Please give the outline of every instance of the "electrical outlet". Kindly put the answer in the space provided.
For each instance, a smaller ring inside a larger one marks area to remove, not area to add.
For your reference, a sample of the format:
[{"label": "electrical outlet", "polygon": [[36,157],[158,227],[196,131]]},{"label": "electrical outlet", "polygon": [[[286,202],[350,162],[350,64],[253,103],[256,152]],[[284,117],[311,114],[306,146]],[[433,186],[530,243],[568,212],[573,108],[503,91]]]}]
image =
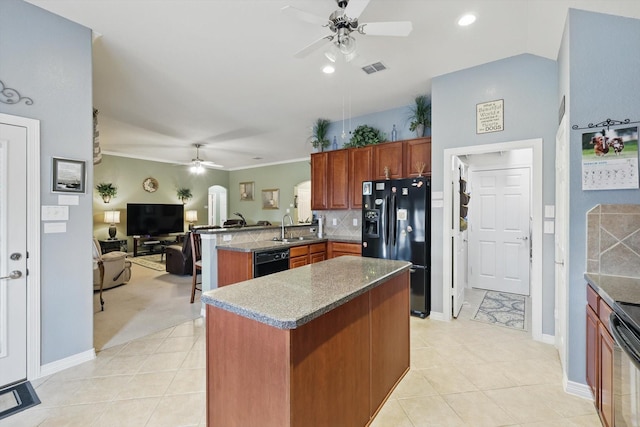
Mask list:
[{"label": "electrical outlet", "polygon": [[312,233],[316,233],[316,228],[312,227],[313,228],[310,228],[309,232]]},{"label": "electrical outlet", "polygon": [[228,234],[224,234],[226,235],[223,235],[223,241],[231,241],[232,239],[232,235]]},{"label": "electrical outlet", "polygon": [[333,226],[337,226],[337,219],[335,218],[332,219],[332,224]]},{"label": "electrical outlet", "polygon": [[355,218],[353,220],[353,226],[358,226],[358,220],[359,219]]}]

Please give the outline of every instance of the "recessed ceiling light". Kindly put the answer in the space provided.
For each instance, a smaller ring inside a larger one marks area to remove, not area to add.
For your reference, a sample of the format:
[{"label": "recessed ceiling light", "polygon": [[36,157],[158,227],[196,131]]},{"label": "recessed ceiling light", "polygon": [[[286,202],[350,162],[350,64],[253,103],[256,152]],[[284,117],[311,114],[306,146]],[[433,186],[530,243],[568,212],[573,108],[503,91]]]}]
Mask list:
[{"label": "recessed ceiling light", "polygon": [[461,26],[466,26],[470,25],[476,21],[476,16],[472,14],[467,14],[463,16],[458,20],[458,25]]},{"label": "recessed ceiling light", "polygon": [[335,72],[335,68],[334,67],[330,65],[326,65],[322,70],[325,74],[331,74]]}]

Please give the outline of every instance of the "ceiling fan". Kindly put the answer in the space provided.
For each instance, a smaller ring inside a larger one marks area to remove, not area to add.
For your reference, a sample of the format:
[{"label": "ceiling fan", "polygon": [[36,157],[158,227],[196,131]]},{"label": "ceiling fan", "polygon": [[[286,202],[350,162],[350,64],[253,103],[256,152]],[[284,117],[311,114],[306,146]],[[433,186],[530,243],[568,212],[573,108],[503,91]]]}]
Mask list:
[{"label": "ceiling fan", "polygon": [[284,13],[292,15],[303,21],[328,27],[332,33],[313,42],[293,55],[297,58],[304,58],[312,52],[329,42],[333,43],[325,53],[326,57],[334,63],[341,53],[347,62],[351,61],[356,55],[356,40],[351,33],[358,33],[363,35],[384,36],[408,36],[412,29],[412,23],[408,21],[379,22],[367,23],[359,23],[358,18],[371,0],[336,0],[338,7],[327,19],[291,6],[286,6],[281,9]]},{"label": "ceiling fan", "polygon": [[200,174],[204,173],[204,166],[219,168],[223,167],[223,166],[210,161],[205,161],[199,157],[199,149],[205,145],[203,144],[197,143],[193,144],[196,149],[196,157],[189,162],[190,168],[190,173]]}]

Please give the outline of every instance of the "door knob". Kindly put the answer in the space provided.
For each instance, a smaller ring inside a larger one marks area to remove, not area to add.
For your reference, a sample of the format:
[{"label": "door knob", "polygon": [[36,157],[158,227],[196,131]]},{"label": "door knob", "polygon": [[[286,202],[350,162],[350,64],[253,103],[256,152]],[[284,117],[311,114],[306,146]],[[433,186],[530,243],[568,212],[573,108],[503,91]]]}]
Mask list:
[{"label": "door knob", "polygon": [[2,279],[17,279],[21,277],[22,276],[22,272],[17,270],[12,270],[8,276],[0,277],[0,281]]}]

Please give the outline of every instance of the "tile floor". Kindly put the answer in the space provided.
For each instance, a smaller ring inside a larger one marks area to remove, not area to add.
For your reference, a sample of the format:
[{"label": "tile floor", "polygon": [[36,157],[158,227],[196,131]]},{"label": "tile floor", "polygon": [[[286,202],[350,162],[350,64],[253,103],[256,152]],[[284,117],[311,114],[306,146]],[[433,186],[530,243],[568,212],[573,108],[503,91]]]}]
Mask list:
[{"label": "tile floor", "polygon": [[[399,385],[373,422],[372,427],[477,426],[601,426],[592,402],[563,393],[561,385],[561,373],[557,353],[552,346],[532,341],[528,333],[469,320],[475,308],[467,304],[458,320],[447,322],[411,318],[411,370]],[[1,421],[0,426],[205,426],[205,344],[203,319],[199,318],[130,342],[100,351],[95,360],[33,382],[42,404]]]}]

